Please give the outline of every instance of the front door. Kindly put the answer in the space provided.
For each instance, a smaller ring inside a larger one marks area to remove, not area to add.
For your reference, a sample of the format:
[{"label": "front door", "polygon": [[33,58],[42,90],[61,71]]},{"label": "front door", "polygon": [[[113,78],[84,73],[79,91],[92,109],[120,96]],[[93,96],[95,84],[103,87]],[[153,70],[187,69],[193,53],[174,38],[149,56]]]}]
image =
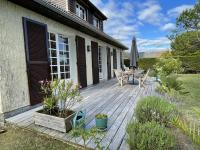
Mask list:
[{"label": "front door", "polygon": [[111,48],[107,47],[107,67],[108,79],[111,79],[111,60],[110,49]]},{"label": "front door", "polygon": [[81,37],[77,36],[76,37],[76,41],[77,57],[77,64],[78,80],[80,85],[80,89],[81,88],[87,87],[87,80],[86,65],[86,61],[85,46],[85,39]]},{"label": "front door", "polygon": [[93,84],[98,84],[99,82],[99,69],[98,54],[98,43],[92,41],[91,44],[92,58],[92,66],[93,80]]},{"label": "front door", "polygon": [[47,26],[44,24],[40,23],[24,18],[23,19],[24,34],[25,44],[26,53],[27,67],[28,80],[29,86],[30,104],[33,105],[40,103],[43,101],[43,97],[39,81],[46,80],[50,80],[50,67],[48,57],[48,47],[47,40],[48,42],[47,33]]}]

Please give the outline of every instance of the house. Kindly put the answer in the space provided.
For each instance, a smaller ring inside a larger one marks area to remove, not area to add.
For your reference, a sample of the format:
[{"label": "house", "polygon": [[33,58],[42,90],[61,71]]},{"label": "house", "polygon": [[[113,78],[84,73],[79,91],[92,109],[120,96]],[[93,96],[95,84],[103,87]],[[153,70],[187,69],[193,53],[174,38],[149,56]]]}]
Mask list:
[{"label": "house", "polygon": [[46,79],[51,80],[59,78],[59,79],[66,80],[72,79],[75,83],[79,83],[81,89],[90,85],[97,84],[104,80],[108,80],[114,77],[113,69],[120,69],[122,64],[122,52],[128,48],[123,44],[103,32],[104,26],[104,22],[108,18],[88,0],[0,0],[0,86],[0,113],[7,117],[27,110],[42,102],[42,98],[39,81]]}]

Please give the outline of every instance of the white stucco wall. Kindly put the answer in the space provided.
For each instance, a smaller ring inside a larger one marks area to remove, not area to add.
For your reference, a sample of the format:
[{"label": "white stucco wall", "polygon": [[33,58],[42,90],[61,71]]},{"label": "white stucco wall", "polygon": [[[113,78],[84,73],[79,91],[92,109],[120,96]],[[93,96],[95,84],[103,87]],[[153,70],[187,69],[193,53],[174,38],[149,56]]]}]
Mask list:
[{"label": "white stucco wall", "polygon": [[0,93],[0,114],[3,113],[2,109],[2,105],[1,94],[1,90]]},{"label": "white stucco wall", "polygon": [[93,80],[92,69],[92,55],[91,51],[89,52],[87,52],[87,46],[88,44],[91,48],[91,40],[90,39],[86,39],[85,43],[86,47],[86,63],[87,69],[86,67],[87,75],[87,85],[89,85],[93,84]]},{"label": "white stucco wall", "polygon": [[102,50],[102,68],[103,80],[107,80],[108,76],[107,75],[107,53],[106,46],[102,46],[101,44]]},{"label": "white stucco wall", "polygon": [[[91,52],[87,52],[87,45],[91,45],[91,41],[98,42],[98,45],[102,46],[103,72],[103,76],[106,81],[107,77],[107,57],[106,46],[109,46],[113,52],[113,48],[117,48],[104,42],[100,41],[77,30],[73,29],[41,15],[5,0],[0,0],[0,57],[1,55],[0,64],[0,68],[2,68],[2,71],[0,75],[0,112],[6,112],[30,105],[29,98],[29,94],[27,77],[26,68],[26,58],[25,54],[24,41],[22,21],[22,17],[25,17],[48,25],[48,31],[65,35],[69,38],[70,55],[71,73],[71,79],[77,84],[77,65],[75,36],[77,35],[85,38],[86,43],[85,46],[86,52],[87,76],[87,81],[89,86],[93,83],[92,72],[92,61]],[[111,56],[111,61],[112,77],[113,75],[113,59]],[[117,61],[120,60],[120,55],[118,54]],[[118,63],[119,66],[120,61]]]},{"label": "white stucco wall", "polygon": [[117,50],[117,69],[121,69],[120,60],[120,50]]}]

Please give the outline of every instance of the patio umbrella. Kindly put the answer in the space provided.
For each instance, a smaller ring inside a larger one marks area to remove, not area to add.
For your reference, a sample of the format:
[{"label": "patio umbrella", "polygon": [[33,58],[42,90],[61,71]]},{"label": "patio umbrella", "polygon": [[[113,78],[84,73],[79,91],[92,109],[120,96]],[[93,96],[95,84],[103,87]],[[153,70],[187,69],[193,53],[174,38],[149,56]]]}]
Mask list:
[{"label": "patio umbrella", "polygon": [[131,49],[130,58],[130,66],[132,66],[133,68],[133,66],[137,67],[138,57],[138,51],[136,41],[136,37],[133,37]]}]

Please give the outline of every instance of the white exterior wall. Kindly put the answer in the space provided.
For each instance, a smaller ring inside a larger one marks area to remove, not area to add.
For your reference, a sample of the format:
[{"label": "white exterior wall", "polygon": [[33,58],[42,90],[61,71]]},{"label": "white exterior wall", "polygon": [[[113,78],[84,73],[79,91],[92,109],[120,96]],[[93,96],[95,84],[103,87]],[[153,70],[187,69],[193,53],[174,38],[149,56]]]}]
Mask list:
[{"label": "white exterior wall", "polygon": [[121,69],[120,60],[120,50],[117,50],[117,69]]},{"label": "white exterior wall", "polygon": [[93,80],[92,67],[92,58],[91,60],[92,56],[91,50],[90,52],[87,52],[87,45],[90,45],[91,48],[91,40],[87,39],[86,39],[85,43],[86,49],[85,47],[86,51],[86,63],[87,69],[86,67],[87,77],[87,84],[89,85],[93,84]]},{"label": "white exterior wall", "polygon": [[[104,80],[108,79],[107,78],[107,55],[106,46],[110,47],[112,52],[115,47],[92,37],[55,21],[34,12],[12,3],[5,0],[0,0],[0,57],[1,55],[0,64],[0,69],[3,69],[0,73],[0,112],[7,112],[26,106],[30,105],[29,98],[28,80],[27,76],[26,67],[26,58],[24,44],[24,39],[22,21],[22,16],[42,23],[47,24],[49,32],[58,33],[65,35],[69,38],[70,55],[71,75],[71,79],[77,84],[77,64],[75,36],[77,35],[85,38],[86,59],[87,69],[87,81],[88,85],[93,84],[92,71],[92,59],[91,52],[87,52],[87,45],[91,45],[91,41],[97,42],[99,46],[102,46],[102,58],[103,66],[102,64],[103,76]],[[113,77],[113,59],[111,55],[111,71]],[[120,55],[118,54],[117,60],[121,60],[120,59]],[[118,64],[121,62],[119,61]]]},{"label": "white exterior wall", "polygon": [[102,46],[102,70],[103,76],[103,80],[107,80],[108,79],[107,68],[107,51],[106,46]]},{"label": "white exterior wall", "polygon": [[112,53],[111,58],[111,77],[114,77],[113,66],[113,47],[109,47],[111,48],[110,51]]}]

